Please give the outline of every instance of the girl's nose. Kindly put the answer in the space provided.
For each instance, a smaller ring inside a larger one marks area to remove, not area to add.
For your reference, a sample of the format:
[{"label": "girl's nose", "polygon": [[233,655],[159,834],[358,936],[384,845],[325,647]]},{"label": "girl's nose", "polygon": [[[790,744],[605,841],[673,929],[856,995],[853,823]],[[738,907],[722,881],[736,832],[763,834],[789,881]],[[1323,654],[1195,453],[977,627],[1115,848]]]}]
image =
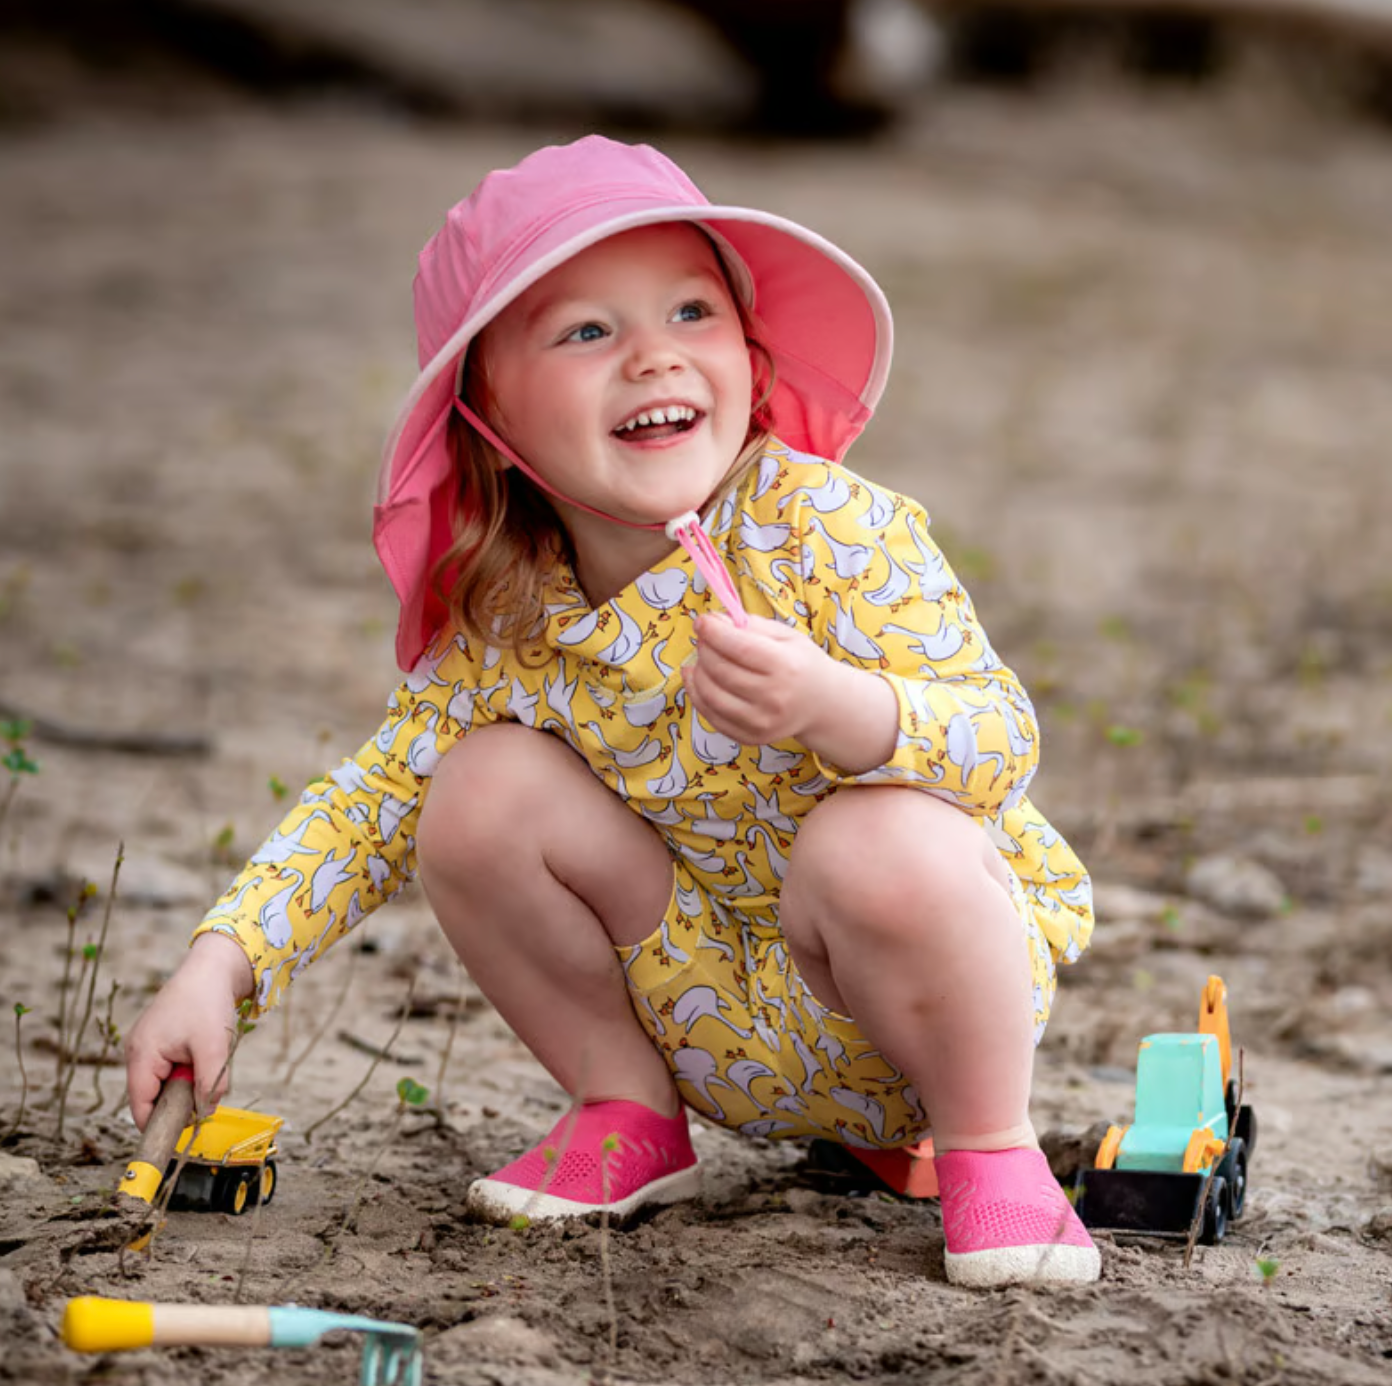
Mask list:
[{"label": "girl's nose", "polygon": [[630,378],[637,379],[668,373],[682,367],[683,359],[672,343],[662,333],[650,331],[632,333],[626,361],[626,371]]}]

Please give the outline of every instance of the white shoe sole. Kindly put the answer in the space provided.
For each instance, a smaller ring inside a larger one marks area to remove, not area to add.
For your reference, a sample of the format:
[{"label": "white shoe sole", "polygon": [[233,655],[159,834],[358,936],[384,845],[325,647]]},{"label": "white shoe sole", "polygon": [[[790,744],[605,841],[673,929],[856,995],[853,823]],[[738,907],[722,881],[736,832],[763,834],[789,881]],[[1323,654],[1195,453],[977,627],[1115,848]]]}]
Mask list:
[{"label": "white shoe sole", "polygon": [[1060,1244],[1056,1243],[987,1250],[962,1254],[945,1253],[947,1279],[952,1284],[976,1288],[991,1288],[1019,1284],[1083,1284],[1098,1281],[1100,1274],[1101,1259],[1097,1248]]},{"label": "white shoe sole", "polygon": [[[466,1193],[465,1210],[481,1220],[504,1223],[521,1214],[534,1221],[549,1221],[586,1216],[604,1210],[604,1205],[584,1203],[522,1188],[485,1177],[471,1184]],[[610,1217],[621,1220],[648,1206],[672,1204],[699,1196],[702,1184],[702,1171],[699,1163],[649,1183],[626,1198],[607,1205]]]}]

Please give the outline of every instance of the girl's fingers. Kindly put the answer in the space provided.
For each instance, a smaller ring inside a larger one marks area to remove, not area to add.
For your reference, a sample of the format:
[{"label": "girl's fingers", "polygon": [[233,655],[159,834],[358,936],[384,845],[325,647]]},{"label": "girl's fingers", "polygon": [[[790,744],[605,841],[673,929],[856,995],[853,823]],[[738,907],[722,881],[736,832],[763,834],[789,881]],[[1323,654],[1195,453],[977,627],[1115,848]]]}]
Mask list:
[{"label": "girl's fingers", "polygon": [[705,615],[698,620],[696,628],[698,662],[703,654],[711,654],[726,662],[756,670],[766,662],[768,653],[768,637],[760,625],[751,624],[741,630],[727,617],[719,615]]},{"label": "girl's fingers", "polygon": [[147,1057],[137,1054],[128,1061],[127,1079],[130,1110],[137,1126],[142,1131],[147,1123],[165,1078],[175,1065],[160,1056]]}]

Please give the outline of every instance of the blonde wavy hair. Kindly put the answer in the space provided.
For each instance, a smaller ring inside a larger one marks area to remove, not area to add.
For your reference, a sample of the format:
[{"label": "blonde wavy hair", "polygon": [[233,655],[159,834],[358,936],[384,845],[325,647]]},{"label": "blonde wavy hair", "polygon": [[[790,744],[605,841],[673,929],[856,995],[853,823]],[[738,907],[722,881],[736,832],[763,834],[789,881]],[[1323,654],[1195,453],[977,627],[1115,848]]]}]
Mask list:
[{"label": "blonde wavy hair", "polygon": [[[570,539],[560,516],[547,495],[516,467],[510,465],[455,409],[446,427],[457,479],[453,511],[453,543],[431,569],[431,587],[446,608],[449,621],[473,643],[505,643],[524,666],[545,663],[545,650],[533,648],[545,624],[543,594],[558,562],[576,562]],[[755,370],[749,431],[728,479],[740,477],[761,454],[772,435],[770,402],[776,380],[771,353],[755,335],[744,306],[731,288],[744,327],[746,342],[763,367]],[[472,343],[462,370],[462,398],[481,418],[490,419],[493,404],[486,371],[479,366]]]}]

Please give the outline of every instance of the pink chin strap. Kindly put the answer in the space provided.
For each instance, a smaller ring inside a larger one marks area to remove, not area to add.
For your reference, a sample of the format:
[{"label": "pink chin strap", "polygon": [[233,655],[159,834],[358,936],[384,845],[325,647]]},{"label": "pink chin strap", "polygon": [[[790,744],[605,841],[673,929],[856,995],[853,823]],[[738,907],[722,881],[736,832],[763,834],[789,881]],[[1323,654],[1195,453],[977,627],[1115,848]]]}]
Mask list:
[{"label": "pink chin strap", "polygon": [[549,484],[483,421],[457,394],[454,399],[455,407],[471,426],[543,491],[567,504],[594,516],[629,528],[663,532],[686,551],[711,591],[739,628],[748,626],[748,618],[731,577],[694,511],[689,511],[666,522],[633,522],[614,516],[566,496]]}]

